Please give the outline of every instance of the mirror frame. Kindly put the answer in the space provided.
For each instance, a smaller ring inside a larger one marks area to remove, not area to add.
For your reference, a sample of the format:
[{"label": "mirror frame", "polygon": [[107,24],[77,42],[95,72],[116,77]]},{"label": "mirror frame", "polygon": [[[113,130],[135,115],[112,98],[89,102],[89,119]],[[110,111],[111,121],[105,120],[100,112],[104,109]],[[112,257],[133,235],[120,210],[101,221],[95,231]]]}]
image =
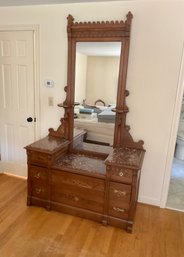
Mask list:
[{"label": "mirror frame", "polygon": [[75,78],[76,50],[76,46],[77,42],[121,42],[121,49],[119,69],[118,84],[117,90],[116,107],[112,110],[116,113],[114,134],[113,147],[132,147],[140,149],[143,149],[143,141],[141,140],[138,142],[134,142],[130,134],[129,133],[130,127],[126,125],[126,115],[129,110],[126,104],[125,98],[130,94],[126,89],[126,83],[128,66],[128,62],[130,39],[131,23],[133,16],[131,12],[127,13],[125,21],[118,21],[86,22],[74,22],[74,19],[72,15],[67,16],[68,24],[67,23],[68,46],[68,57],[67,80],[67,85],[64,89],[66,93],[66,98],[64,102],[58,106],[64,108],[64,118],[61,118],[61,124],[55,132],[51,127],[49,130],[49,136],[63,137],[72,142],[73,138],[74,120]]}]

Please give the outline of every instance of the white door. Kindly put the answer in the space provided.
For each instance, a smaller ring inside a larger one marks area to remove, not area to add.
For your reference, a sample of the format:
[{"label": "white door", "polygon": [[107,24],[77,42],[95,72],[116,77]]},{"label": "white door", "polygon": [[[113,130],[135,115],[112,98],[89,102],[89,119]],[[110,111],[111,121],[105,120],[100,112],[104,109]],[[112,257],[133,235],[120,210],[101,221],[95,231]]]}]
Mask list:
[{"label": "white door", "polygon": [[[34,118],[34,50],[33,31],[1,31],[0,34],[0,146],[1,144],[0,152],[1,156],[0,167],[0,172],[9,172],[18,175],[27,176],[26,159],[26,153],[24,147],[34,141],[35,125]],[[31,123],[26,120],[30,116],[33,120]]]}]

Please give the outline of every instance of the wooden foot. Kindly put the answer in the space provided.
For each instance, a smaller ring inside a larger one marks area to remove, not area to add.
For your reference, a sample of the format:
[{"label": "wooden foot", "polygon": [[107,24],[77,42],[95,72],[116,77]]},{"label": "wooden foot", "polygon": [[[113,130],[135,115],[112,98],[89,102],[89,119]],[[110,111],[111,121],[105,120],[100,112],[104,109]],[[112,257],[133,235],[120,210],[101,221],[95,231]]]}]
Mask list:
[{"label": "wooden foot", "polygon": [[49,205],[45,205],[47,206],[45,207],[47,211],[51,211],[51,208],[50,203]]},{"label": "wooden foot", "polygon": [[27,206],[31,206],[32,205],[31,200],[31,198],[29,196],[27,199]]},{"label": "wooden foot", "polygon": [[107,220],[102,220],[102,224],[105,226],[107,226]]},{"label": "wooden foot", "polygon": [[127,225],[126,229],[128,233],[132,233],[133,229],[133,222],[128,222]]}]

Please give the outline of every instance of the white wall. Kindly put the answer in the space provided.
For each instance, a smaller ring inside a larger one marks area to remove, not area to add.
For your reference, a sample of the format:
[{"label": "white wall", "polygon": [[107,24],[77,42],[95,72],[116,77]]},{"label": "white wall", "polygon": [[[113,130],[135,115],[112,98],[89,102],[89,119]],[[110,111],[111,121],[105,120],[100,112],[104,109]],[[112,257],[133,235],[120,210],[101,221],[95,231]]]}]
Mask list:
[{"label": "white wall", "polygon": [[[135,140],[144,139],[146,152],[142,173],[139,198],[141,201],[159,205],[161,196],[166,158],[176,93],[183,41],[184,37],[184,1],[140,1],[130,1],[99,3],[73,4],[63,5],[47,6],[0,8],[0,25],[7,25],[40,24],[40,96],[41,118],[41,130],[42,136],[47,135],[47,128],[52,126],[57,127],[62,111],[57,106],[53,107],[48,106],[48,96],[54,96],[55,104],[64,100],[65,96],[63,89],[66,85],[67,65],[67,47],[66,18],[68,14],[72,14],[78,21],[107,20],[117,20],[124,19],[127,12],[130,10],[134,15],[132,30],[127,88],[130,92],[127,102],[130,109],[127,119],[132,128],[131,132]],[[45,88],[42,81],[46,78],[52,78],[55,82],[55,87],[52,89]]]},{"label": "white wall", "polygon": [[75,100],[76,102],[80,102],[82,104],[84,99],[86,99],[86,83],[87,65],[87,56],[83,54],[77,53],[76,54],[76,63],[75,80]]},{"label": "white wall", "polygon": [[87,66],[86,87],[86,103],[93,104],[98,99],[100,99],[104,101],[106,105],[111,104],[115,104],[117,95],[116,93],[117,91],[118,80],[119,64],[119,57],[109,56],[88,56]]}]

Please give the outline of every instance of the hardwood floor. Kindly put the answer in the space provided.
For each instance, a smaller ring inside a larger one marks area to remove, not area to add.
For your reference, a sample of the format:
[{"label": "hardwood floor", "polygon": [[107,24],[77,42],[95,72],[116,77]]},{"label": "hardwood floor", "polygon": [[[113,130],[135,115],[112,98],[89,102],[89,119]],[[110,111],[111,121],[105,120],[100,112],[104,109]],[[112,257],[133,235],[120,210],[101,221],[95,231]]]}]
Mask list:
[{"label": "hardwood floor", "polygon": [[26,180],[3,174],[0,174],[0,257],[184,257],[184,213],[165,209],[160,209],[156,207],[139,204],[137,208],[136,219],[133,233],[129,234],[125,231],[120,229],[102,225],[91,221],[59,213],[53,211],[49,212],[42,208],[36,207],[26,207]]}]

